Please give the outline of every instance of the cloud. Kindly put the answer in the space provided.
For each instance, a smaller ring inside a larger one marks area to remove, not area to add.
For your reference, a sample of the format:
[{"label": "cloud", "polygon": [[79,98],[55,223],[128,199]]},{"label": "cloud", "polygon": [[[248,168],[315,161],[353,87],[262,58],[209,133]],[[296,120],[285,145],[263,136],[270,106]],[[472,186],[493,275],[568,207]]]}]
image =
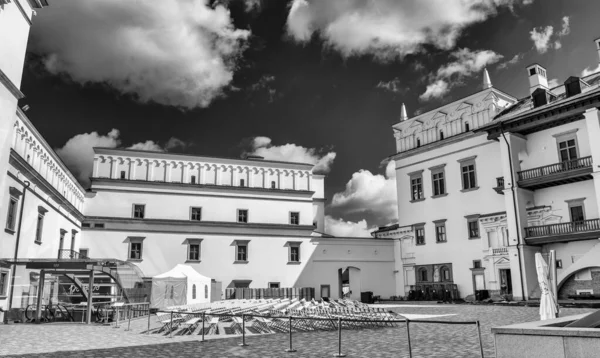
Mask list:
[{"label": "cloud", "polygon": [[321,38],[327,46],[339,52],[345,57],[368,55],[384,62],[400,59],[407,55],[423,51],[423,45],[431,45],[441,49],[449,50],[454,47],[459,36],[466,27],[472,24],[484,21],[497,13],[498,8],[504,6],[511,7],[529,0],[485,0],[481,1],[447,0],[408,0],[404,1],[390,0],[364,1],[357,0],[341,1],[322,0],[318,1],[293,0],[287,19],[287,32],[290,38],[299,43],[306,43],[314,36]]},{"label": "cloud", "polygon": [[558,36],[565,36],[569,34],[570,34],[570,19],[568,16],[564,16],[562,19],[562,28],[560,32],[559,31]]},{"label": "cloud", "polygon": [[[252,92],[260,92],[265,91],[268,97],[268,103],[272,103],[277,97],[278,92],[272,85],[275,80],[275,76],[271,75],[263,75],[258,81],[250,86],[249,89]],[[283,95],[279,94],[279,98]]]},{"label": "cloud", "polygon": [[365,219],[357,222],[346,221],[342,219],[336,219],[329,215],[325,215],[325,232],[330,235],[338,237],[371,237],[370,232],[376,228],[369,228]]},{"label": "cloud", "polygon": [[396,93],[402,93],[407,91],[407,89],[401,86],[401,80],[397,77],[387,82],[381,81],[379,82],[376,87],[389,92]]},{"label": "cloud", "polygon": [[106,84],[122,94],[131,95],[142,103],[153,102],[182,109],[206,107],[215,99],[224,95],[224,91],[231,83],[238,59],[246,46],[250,31],[234,28],[229,11],[222,5],[210,7],[207,0],[170,0],[154,1],[146,0],[132,1],[112,0],[94,1],[62,0],[39,12],[32,30],[31,50],[42,55],[45,68],[52,74],[65,74],[74,81],[81,84],[94,83]]},{"label": "cloud", "polygon": [[519,53],[515,55],[509,60],[501,63],[497,66],[498,71],[499,70],[504,69],[508,67],[516,64],[522,60],[524,56],[524,54],[523,53]]},{"label": "cloud", "polygon": [[385,164],[385,175],[378,174],[374,174],[367,170],[363,170],[353,173],[352,177],[347,183],[343,192],[335,193],[328,208],[335,212],[336,216],[347,218],[351,218],[359,222],[364,219],[372,225],[380,225],[398,221],[398,214],[395,173],[395,162],[391,161]]},{"label": "cloud", "polygon": [[[62,148],[55,149],[56,152],[75,177],[84,187],[88,187],[90,182],[89,179],[91,177],[93,168],[94,147],[116,148],[121,146],[120,131],[117,129],[113,129],[104,136],[95,131],[90,133],[78,134],[68,140]],[[177,147],[186,147],[188,144],[172,136],[163,148],[152,140],[136,143],[126,148],[129,149],[164,152]]]},{"label": "cloud", "polygon": [[307,148],[290,143],[278,146],[272,144],[271,138],[259,136],[252,139],[250,145],[250,150],[245,153],[246,154],[262,156],[266,159],[271,160],[290,162],[306,163],[315,165],[312,170],[315,173],[322,174],[330,172],[333,163],[337,153],[323,149]]},{"label": "cloud", "polygon": [[595,73],[600,72],[600,63],[596,68],[590,67],[584,69],[581,74],[581,77],[585,77]]},{"label": "cloud", "polygon": [[556,78],[555,78],[548,81],[548,86],[550,89],[556,87],[560,85],[559,80]]},{"label": "cloud", "polygon": [[530,32],[530,37],[533,42],[536,49],[539,53],[543,53],[547,52],[550,47],[550,39],[553,33],[553,26],[547,26],[539,29],[535,28]]},{"label": "cloud", "polygon": [[425,92],[419,96],[420,100],[424,101],[436,98],[440,98],[449,92],[452,87],[462,84],[464,79],[482,71],[487,66],[497,62],[504,57],[490,50],[480,50],[472,51],[466,48],[451,52],[450,57],[455,60],[439,68],[437,72],[433,77],[433,81],[428,85]]}]

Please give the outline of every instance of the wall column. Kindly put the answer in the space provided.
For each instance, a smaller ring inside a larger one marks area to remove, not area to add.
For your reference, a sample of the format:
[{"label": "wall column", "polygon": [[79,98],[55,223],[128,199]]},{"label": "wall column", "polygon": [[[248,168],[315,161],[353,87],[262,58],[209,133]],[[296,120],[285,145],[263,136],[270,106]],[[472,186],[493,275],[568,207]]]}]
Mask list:
[{"label": "wall column", "polygon": [[118,158],[112,158],[112,169],[111,178],[113,179],[117,179],[119,178],[118,174],[119,168],[119,162]]},{"label": "wall column", "polygon": [[595,196],[597,205],[600,213],[600,139],[600,110],[596,108],[590,108],[584,113],[590,146],[591,152],[593,173],[592,173],[595,191]]},{"label": "wall column", "polygon": [[93,163],[93,168],[92,177],[98,177],[99,157],[95,157]]},{"label": "wall column", "polygon": [[203,164],[199,164],[198,167],[198,183],[201,184],[205,184],[205,171],[204,166]]},{"label": "wall column", "polygon": [[192,164],[190,163],[185,163],[187,164],[183,164],[182,173],[181,183],[188,183],[190,182],[189,167]]},{"label": "wall column", "polygon": [[171,164],[170,162],[166,162],[165,165],[165,182],[171,182],[171,174],[172,176]]}]

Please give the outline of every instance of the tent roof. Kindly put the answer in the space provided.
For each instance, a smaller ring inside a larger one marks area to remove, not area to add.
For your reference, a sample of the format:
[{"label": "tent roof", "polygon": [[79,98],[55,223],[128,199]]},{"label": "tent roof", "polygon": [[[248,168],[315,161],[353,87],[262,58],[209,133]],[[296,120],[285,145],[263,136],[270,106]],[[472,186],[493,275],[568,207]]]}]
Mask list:
[{"label": "tent roof", "polygon": [[198,280],[210,281],[211,279],[198,273],[195,269],[190,266],[182,264],[178,264],[170,270],[164,273],[154,276],[154,278],[188,278]]}]

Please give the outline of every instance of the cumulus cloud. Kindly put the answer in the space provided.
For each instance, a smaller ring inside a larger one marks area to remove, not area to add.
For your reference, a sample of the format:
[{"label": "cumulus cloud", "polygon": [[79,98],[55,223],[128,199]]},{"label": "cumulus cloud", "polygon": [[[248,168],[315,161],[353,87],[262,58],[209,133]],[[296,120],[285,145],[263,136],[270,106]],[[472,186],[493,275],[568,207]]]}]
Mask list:
[{"label": "cumulus cloud", "polygon": [[289,143],[284,145],[273,145],[271,138],[260,136],[252,139],[250,145],[250,150],[245,153],[246,154],[262,156],[266,159],[280,161],[314,164],[313,173],[324,174],[330,172],[333,162],[336,157],[336,153],[324,149],[308,148]]},{"label": "cumulus cloud", "polygon": [[358,0],[341,1],[321,0],[310,1],[305,0],[293,0],[287,19],[287,32],[292,39],[301,43],[307,43],[314,35],[320,37],[327,46],[336,50],[346,57],[366,55],[370,55],[381,61],[389,61],[422,51],[424,45],[432,45],[438,48],[447,50],[453,48],[463,29],[472,24],[481,22],[496,14],[499,7],[504,6],[511,7],[517,4],[530,3],[530,0],[484,0],[480,1],[470,0],[407,0],[403,1],[391,0],[366,1]]},{"label": "cumulus cloud", "polygon": [[509,60],[501,63],[497,66],[498,71],[499,70],[504,69],[508,67],[516,64],[522,60],[524,56],[524,54],[523,53],[519,53],[515,55]]},{"label": "cumulus cloud", "polygon": [[271,75],[263,75],[258,81],[250,86],[249,89],[252,92],[266,92],[268,98],[267,102],[272,103],[276,99],[277,95],[277,90],[273,87],[273,83],[275,80],[275,76]]},{"label": "cumulus cloud", "polygon": [[461,84],[465,78],[481,72],[486,66],[497,62],[504,57],[490,50],[480,50],[472,51],[466,47],[453,52],[449,55],[455,60],[438,69],[437,73],[433,77],[433,81],[427,86],[426,91],[418,97],[424,101],[436,98],[440,98],[447,94],[452,87]]},{"label": "cumulus cloud", "polygon": [[570,34],[570,19],[568,16],[564,16],[562,19],[561,31],[554,32],[554,27],[550,25],[545,27],[535,28],[530,32],[530,39],[534,42],[534,46],[539,53],[544,53],[551,49],[558,49],[562,48],[562,43],[560,42],[560,38]]},{"label": "cumulus cloud", "polygon": [[184,109],[208,106],[212,101],[224,94],[224,89],[230,85],[237,62],[247,43],[250,31],[235,28],[228,10],[222,4],[210,7],[207,0],[169,0],[155,1],[145,0],[131,1],[113,0],[93,1],[64,0],[54,2],[51,6],[40,11],[32,30],[31,50],[42,55],[45,68],[52,74],[65,74],[79,84],[96,83],[106,84],[122,94],[131,95],[141,102],[152,102]]},{"label": "cumulus cloud", "polygon": [[564,16],[562,19],[562,26],[561,30],[558,34],[558,36],[565,36],[569,34],[570,34],[570,19],[568,16]]},{"label": "cumulus cloud", "polygon": [[386,82],[385,81],[381,81],[377,84],[376,88],[382,89],[383,90],[394,93],[406,92],[407,89],[401,85],[401,81],[398,77]]},{"label": "cumulus cloud", "polygon": [[338,237],[371,237],[370,232],[376,228],[369,228],[365,219],[357,222],[346,221],[342,219],[336,219],[329,215],[325,215],[325,232],[330,235]]},{"label": "cumulus cloud", "polygon": [[351,179],[347,183],[343,192],[335,193],[328,208],[336,213],[336,216],[348,218],[357,218],[358,223],[363,219],[372,225],[380,225],[398,221],[398,213],[395,174],[395,162],[391,161],[386,164],[385,175],[378,174],[374,174],[367,170],[361,170],[353,174]]},{"label": "cumulus cloud", "polygon": [[595,73],[600,72],[600,63],[596,68],[590,67],[584,69],[581,74],[581,77],[585,77]]},{"label": "cumulus cloud", "polygon": [[[120,131],[117,129],[113,129],[105,135],[96,132],[86,133],[76,135],[68,140],[63,147],[55,149],[56,152],[65,164],[77,179],[84,187],[88,187],[90,182],[89,178],[91,177],[93,168],[94,147],[116,148],[121,146]],[[168,141],[164,147],[155,142],[150,140],[133,144],[126,149],[154,151],[162,152],[177,147],[184,147],[188,145],[184,142],[174,137]]]},{"label": "cumulus cloud", "polygon": [[549,88],[553,88],[559,86],[560,84],[558,79],[556,78],[552,79],[548,81],[548,86]]}]

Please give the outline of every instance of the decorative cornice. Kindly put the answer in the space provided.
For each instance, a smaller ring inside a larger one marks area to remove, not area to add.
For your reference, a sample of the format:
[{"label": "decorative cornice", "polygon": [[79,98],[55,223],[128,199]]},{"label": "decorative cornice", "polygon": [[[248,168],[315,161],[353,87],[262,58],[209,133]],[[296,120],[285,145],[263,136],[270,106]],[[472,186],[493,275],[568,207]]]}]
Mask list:
[{"label": "decorative cornice", "polygon": [[0,70],[0,81],[17,100],[24,98],[25,96],[19,89],[2,70],[1,68]]}]

